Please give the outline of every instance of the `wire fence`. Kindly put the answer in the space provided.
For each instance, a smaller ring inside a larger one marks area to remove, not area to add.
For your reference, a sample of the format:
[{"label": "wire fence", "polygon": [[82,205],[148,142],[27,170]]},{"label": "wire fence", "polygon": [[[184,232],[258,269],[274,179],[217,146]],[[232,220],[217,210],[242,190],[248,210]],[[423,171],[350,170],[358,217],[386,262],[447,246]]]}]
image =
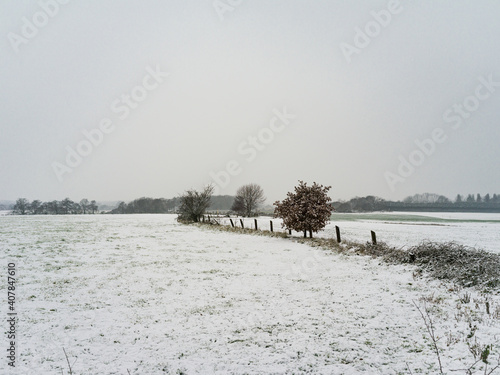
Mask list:
[{"label": "wire fence", "polygon": [[[221,215],[205,215],[202,217],[202,221],[215,223],[221,225],[230,226],[234,228],[238,228],[256,230],[275,232],[283,232],[293,237],[303,237],[305,236],[303,232],[299,232],[283,228],[281,219],[266,217],[252,218],[235,216]],[[342,240],[341,230],[339,226],[335,226],[334,238],[340,243]],[[375,231],[370,231],[371,243],[375,245],[377,244],[377,237]],[[320,237],[325,237],[324,235]]]}]

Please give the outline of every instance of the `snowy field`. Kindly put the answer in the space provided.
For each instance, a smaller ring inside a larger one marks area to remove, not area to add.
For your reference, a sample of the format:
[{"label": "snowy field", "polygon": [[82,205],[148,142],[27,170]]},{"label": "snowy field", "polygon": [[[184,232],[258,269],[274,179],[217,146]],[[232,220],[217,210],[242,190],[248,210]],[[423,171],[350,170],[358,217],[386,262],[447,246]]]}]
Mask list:
[{"label": "snowy field", "polygon": [[[496,253],[500,253],[500,213],[443,213],[377,212],[379,213],[351,214],[334,213],[330,223],[318,236],[336,238],[335,225],[340,227],[342,239],[364,243],[371,240],[370,230],[376,231],[378,241],[383,241],[390,245],[405,248],[416,245],[425,240],[440,242],[447,242],[454,241],[458,243]],[[269,218],[259,218],[259,226],[265,229],[269,229]],[[281,230],[281,220],[273,219],[275,230]],[[253,220],[245,219],[244,225],[248,227],[253,224]],[[224,218],[223,223],[229,226],[229,221]],[[293,233],[294,236],[301,236],[301,233]]]},{"label": "snowy field", "polygon": [[[433,317],[445,371],[463,369],[475,362],[464,339],[469,334],[479,344],[498,344],[500,336],[500,311],[496,296],[488,296],[491,314],[485,314],[485,297],[472,293],[471,302],[464,301],[465,291],[449,291],[450,286],[425,279],[414,279],[410,266],[389,266],[367,257],[340,255],[283,239],[213,231],[209,229],[177,224],[173,215],[88,215],[84,216],[5,216],[0,218],[0,255],[5,275],[7,262],[16,262],[18,281],[17,296],[19,341],[17,370],[9,373],[4,354],[0,360],[0,374],[36,375],[69,373],[63,349],[67,352],[74,375],[232,374],[410,374],[437,374],[437,361],[423,321],[413,301],[422,307],[425,299]],[[7,304],[2,296],[0,313],[5,325]],[[6,278],[2,276],[1,295],[6,296]],[[2,336],[3,349],[8,347],[6,337]]]},{"label": "snowy field", "polygon": [[344,237],[351,240],[361,242],[370,240],[370,230],[376,231],[378,239],[391,245],[406,248],[416,245],[425,240],[440,242],[447,242],[454,241],[462,244],[500,254],[500,214],[490,213],[427,213],[392,213],[360,214],[337,214],[333,216],[332,222],[325,231],[326,235],[335,236],[334,226],[338,225],[341,229]]}]

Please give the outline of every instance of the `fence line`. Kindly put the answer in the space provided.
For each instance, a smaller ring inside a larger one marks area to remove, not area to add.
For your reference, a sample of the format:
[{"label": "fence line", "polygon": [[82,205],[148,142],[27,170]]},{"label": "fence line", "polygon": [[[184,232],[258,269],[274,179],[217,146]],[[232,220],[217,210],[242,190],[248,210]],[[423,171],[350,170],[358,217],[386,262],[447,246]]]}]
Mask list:
[{"label": "fence line", "polygon": [[[245,229],[245,220],[242,218],[232,218],[227,216],[213,215],[208,215],[208,222],[215,222],[221,225],[229,225],[233,228],[242,227],[240,228]],[[269,220],[269,228],[265,225],[258,223],[263,221],[265,222],[268,220],[254,218],[254,225],[252,229],[252,225],[247,225],[247,229],[252,230],[264,230],[262,231],[269,230],[270,232],[274,232],[274,228],[273,219]],[[341,232],[340,228],[336,224],[335,229],[336,239],[338,243],[341,243]],[[371,241],[373,245],[377,245],[377,239],[375,231],[370,231],[371,237]],[[292,230],[284,229],[284,233],[289,233],[287,234],[292,235]],[[205,215],[204,214],[201,221],[206,222]]]}]

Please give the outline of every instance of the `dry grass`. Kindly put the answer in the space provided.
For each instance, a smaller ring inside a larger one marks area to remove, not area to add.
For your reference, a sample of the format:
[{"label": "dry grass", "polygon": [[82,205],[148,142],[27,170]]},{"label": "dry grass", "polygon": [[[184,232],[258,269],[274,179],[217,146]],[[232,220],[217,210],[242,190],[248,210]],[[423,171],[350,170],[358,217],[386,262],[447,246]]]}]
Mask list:
[{"label": "dry grass", "polygon": [[383,243],[376,245],[368,244],[364,245],[356,244],[350,244],[351,249],[356,253],[378,257],[389,263],[400,264],[414,264],[417,268],[417,273],[425,272],[430,276],[437,279],[451,281],[463,287],[473,287],[491,291],[497,289],[500,285],[500,256],[487,252],[452,242],[440,243],[425,241],[406,250],[397,249]]},{"label": "dry grass", "polygon": [[214,230],[226,232],[232,232],[236,233],[245,234],[265,236],[271,237],[286,238],[290,237],[286,233],[282,232],[275,232],[277,231],[272,232],[267,230],[257,230],[249,228],[233,227],[235,228],[225,225],[221,225],[213,221],[211,222],[193,224],[200,227],[209,227]]}]

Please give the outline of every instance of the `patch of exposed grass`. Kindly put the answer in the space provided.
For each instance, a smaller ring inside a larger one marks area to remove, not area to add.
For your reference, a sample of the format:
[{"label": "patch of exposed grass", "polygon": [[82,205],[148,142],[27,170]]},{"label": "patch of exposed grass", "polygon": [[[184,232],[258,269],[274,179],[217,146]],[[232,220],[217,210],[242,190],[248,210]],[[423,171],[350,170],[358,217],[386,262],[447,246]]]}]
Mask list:
[{"label": "patch of exposed grass", "polygon": [[454,242],[440,243],[425,241],[406,250],[397,249],[384,244],[374,245],[370,244],[362,245],[357,244],[351,245],[354,252],[382,258],[386,262],[397,264],[413,264],[417,266],[419,271],[424,272],[436,279],[451,281],[463,287],[474,287],[490,291],[497,290],[500,286],[500,256],[495,254],[462,245]]},{"label": "patch of exposed grass", "polygon": [[197,223],[195,224],[191,224],[200,227],[208,227],[214,230],[225,232],[233,232],[235,233],[246,234],[264,236],[272,237],[285,238],[289,238],[288,234],[283,232],[273,232],[266,230],[257,230],[249,228],[232,227],[225,225],[220,225],[216,223]]}]

